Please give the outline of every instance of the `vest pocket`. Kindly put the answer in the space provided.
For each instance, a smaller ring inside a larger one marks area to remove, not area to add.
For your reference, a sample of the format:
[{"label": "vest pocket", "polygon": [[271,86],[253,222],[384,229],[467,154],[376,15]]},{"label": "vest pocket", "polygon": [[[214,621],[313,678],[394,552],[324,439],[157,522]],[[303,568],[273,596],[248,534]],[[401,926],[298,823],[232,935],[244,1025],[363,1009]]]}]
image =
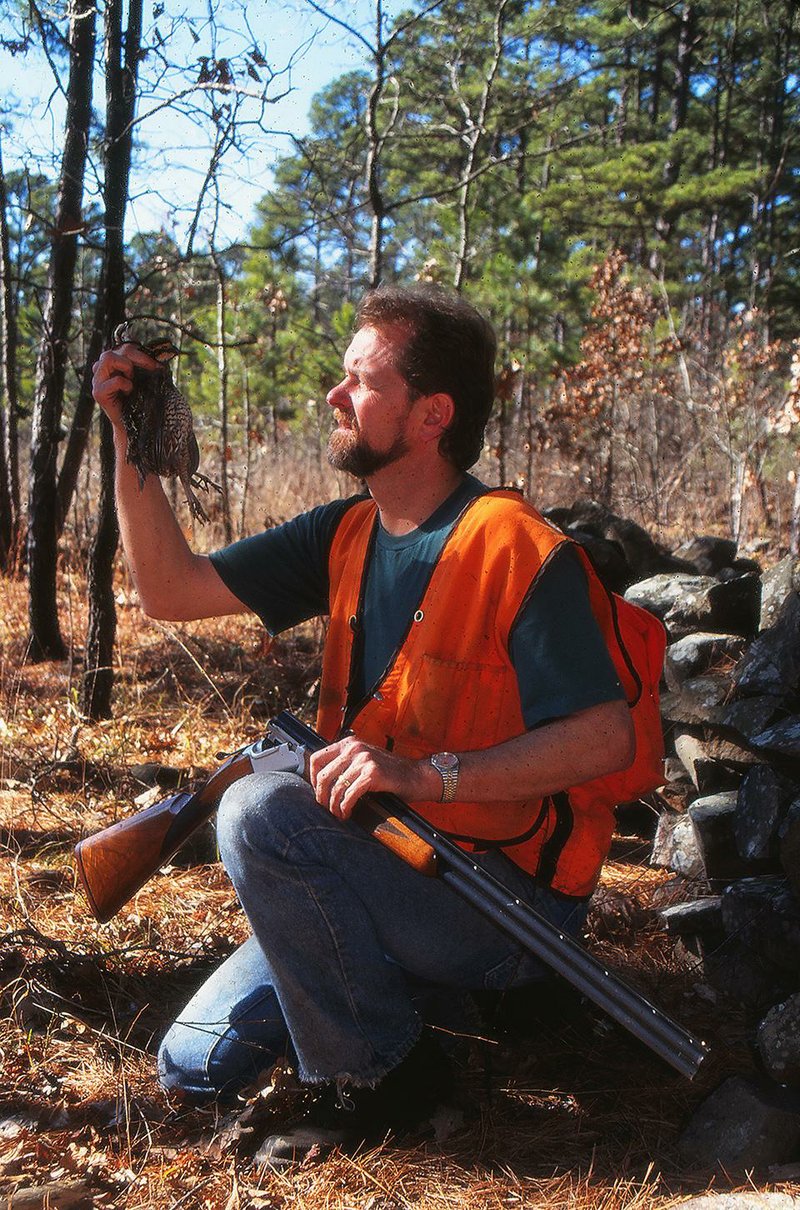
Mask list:
[{"label": "vest pocket", "polygon": [[[450,748],[457,750],[486,748],[499,741],[498,728],[506,711],[498,708],[508,690],[507,679],[510,674],[516,688],[513,671],[503,667],[471,662],[446,660],[424,653],[408,679],[417,687],[406,693],[405,701],[397,716],[397,730],[404,742],[419,748],[419,755]],[[503,738],[509,738],[507,731]]]}]

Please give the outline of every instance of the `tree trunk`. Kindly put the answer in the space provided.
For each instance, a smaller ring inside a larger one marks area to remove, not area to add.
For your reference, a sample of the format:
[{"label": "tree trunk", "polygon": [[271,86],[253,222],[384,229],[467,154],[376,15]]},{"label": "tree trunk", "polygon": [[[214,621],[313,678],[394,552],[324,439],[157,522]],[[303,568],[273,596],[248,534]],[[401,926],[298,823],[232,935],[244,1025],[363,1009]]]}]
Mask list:
[{"label": "tree trunk", "polygon": [[252,458],[252,412],[248,368],[245,362],[242,368],[242,388],[244,412],[244,468],[241,495],[239,527],[239,538],[243,537],[246,531],[247,515]]},{"label": "tree trunk", "polygon": [[0,407],[0,571],[7,573],[13,570],[19,561],[19,527],[20,509],[17,424],[19,403],[18,399],[16,354],[18,337],[16,300],[13,279],[8,222],[8,201],[0,146],[0,279],[2,286],[0,293],[0,356],[2,363],[0,374],[3,384],[3,398]]},{"label": "tree trunk", "polygon": [[462,163],[461,181],[457,197],[457,210],[459,231],[453,287],[459,292],[463,289],[468,275],[468,264],[471,251],[470,211],[471,205],[471,188],[478,159],[479,144],[487,132],[487,122],[495,82],[500,66],[504,50],[504,29],[506,17],[507,0],[500,0],[495,9],[493,26],[492,51],[479,101],[477,113],[473,118],[465,99],[460,99],[464,122],[463,140],[467,148]]},{"label": "tree trunk", "polygon": [[[128,197],[132,142],[132,124],[135,113],[137,71],[141,38],[142,0],[130,0],[123,61],[122,0],[107,0],[105,11],[106,108],[105,205],[105,255],[101,285],[104,298],[105,344],[110,344],[114,328],[123,320],[125,311],[124,269],[124,220]],[[93,719],[110,717],[113,682],[113,650],[116,631],[116,615],[113,590],[113,566],[119,537],[114,502],[114,452],[110,425],[104,416],[101,422],[101,488],[97,526],[90,552],[88,571],[89,611],[84,674],[80,703],[83,713]]]},{"label": "tree trunk", "polygon": [[790,554],[796,559],[800,554],[800,475],[796,475],[792,504],[790,527]]},{"label": "tree trunk", "polygon": [[42,339],[37,362],[29,487],[27,547],[29,578],[30,659],[64,658],[66,651],[59,627],[56,590],[57,542],[56,509],[56,468],[64,390],[78,240],[82,227],[82,200],[90,122],[95,40],[95,6],[92,0],[73,0],[70,16],[70,62],[65,139],[43,317]]},{"label": "tree trunk", "polygon": [[102,280],[99,285],[93,327],[88,346],[81,386],[67,440],[57,486],[57,507],[56,518],[57,532],[60,537],[70,509],[89,437],[95,407],[92,392],[92,367],[102,351],[105,333],[105,322],[104,318],[105,302]]},{"label": "tree trunk", "polygon": [[220,462],[219,469],[223,526],[226,545],[233,541],[233,532],[230,505],[228,470],[229,441],[228,422],[229,404],[228,395],[229,375],[226,333],[227,298],[224,266],[216,253],[211,252],[216,275],[217,359],[218,375],[218,405],[220,424]]},{"label": "tree trunk", "polygon": [[369,254],[370,276],[370,287],[375,288],[380,284],[383,274],[384,228],[386,213],[386,208],[380,181],[380,159],[383,141],[378,131],[377,120],[378,108],[382,97],[385,80],[385,49],[383,43],[383,17],[381,0],[376,0],[375,15],[376,32],[375,51],[375,79],[369,95],[366,114],[367,155],[365,169],[365,179],[367,194],[372,215]]},{"label": "tree trunk", "polygon": [[[682,5],[679,25],[670,109],[669,134],[671,139],[669,152],[662,169],[662,184],[665,191],[677,182],[683,157],[674,142],[674,136],[686,126],[690,89],[692,61],[695,42],[696,16],[693,4],[690,0]],[[655,224],[658,243],[651,256],[651,270],[658,273],[661,250],[669,241],[672,231],[672,222],[662,214],[657,219]]]}]

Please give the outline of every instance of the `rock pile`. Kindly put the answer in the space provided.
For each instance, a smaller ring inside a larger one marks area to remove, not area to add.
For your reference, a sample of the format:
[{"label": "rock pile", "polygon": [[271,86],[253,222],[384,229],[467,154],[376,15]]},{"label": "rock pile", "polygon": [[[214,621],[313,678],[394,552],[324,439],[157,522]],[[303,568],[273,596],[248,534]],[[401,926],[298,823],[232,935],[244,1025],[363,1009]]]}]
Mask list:
[{"label": "rock pile", "polygon": [[755,562],[738,558],[732,541],[700,537],[671,553],[655,545],[639,528],[590,504],[551,513],[552,519],[587,546],[610,587],[654,612],[664,622],[668,636],[662,711],[668,748],[666,780],[688,792],[673,795],[686,809],[668,809],[660,816],[653,844],[652,863],[673,870],[672,891],[686,900],[661,911],[667,929],[699,969],[707,996],[735,998],[754,1023],[753,1044],[761,1079],[732,1077],[699,1110],[680,1141],[684,1161],[696,1166],[722,1165],[728,1173],[800,1160],[800,562],[787,558],[763,575]]}]

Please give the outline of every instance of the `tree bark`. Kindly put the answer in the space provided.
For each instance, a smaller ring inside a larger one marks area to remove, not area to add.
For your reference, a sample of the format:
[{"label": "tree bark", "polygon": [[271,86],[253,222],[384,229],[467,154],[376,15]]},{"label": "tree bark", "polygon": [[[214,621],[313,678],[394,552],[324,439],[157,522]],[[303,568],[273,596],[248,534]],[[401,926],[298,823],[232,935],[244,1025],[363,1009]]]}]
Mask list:
[{"label": "tree bark", "polygon": [[[105,13],[106,111],[106,145],[104,190],[105,212],[105,255],[101,287],[104,300],[105,344],[110,344],[114,328],[123,320],[125,312],[124,220],[128,197],[137,73],[142,27],[142,0],[130,0],[123,58],[122,0],[107,0]],[[97,526],[90,552],[88,568],[89,612],[84,672],[80,703],[83,713],[93,719],[110,717],[113,685],[113,650],[116,633],[116,613],[113,590],[113,566],[118,543],[118,530],[114,501],[114,451],[110,425],[104,415],[101,421],[101,488]]]},{"label": "tree bark", "polygon": [[220,461],[219,468],[223,528],[226,545],[233,541],[233,530],[231,516],[228,469],[229,433],[228,425],[229,415],[229,376],[228,353],[226,340],[227,288],[224,266],[218,254],[212,250],[212,257],[216,278],[217,361],[218,375],[218,406],[220,425]]},{"label": "tree bark", "polygon": [[29,578],[29,659],[36,660],[65,658],[66,650],[59,628],[57,605],[56,576],[58,548],[56,518],[56,469],[67,362],[67,340],[70,326],[78,242],[82,227],[82,199],[90,123],[95,39],[95,6],[92,0],[73,0],[70,12],[70,61],[65,139],[43,317],[42,338],[37,364],[29,484],[27,549]]},{"label": "tree bark", "polygon": [[92,331],[90,336],[80,390],[68,436],[58,479],[56,520],[57,532],[60,538],[71,505],[88,441],[95,408],[92,392],[93,365],[102,351],[105,332],[105,303],[102,279],[99,288]]},{"label": "tree bark", "polygon": [[20,504],[18,450],[18,415],[19,409],[16,354],[18,340],[16,296],[14,287],[8,223],[8,200],[0,146],[0,278],[2,285],[0,292],[0,356],[2,364],[3,399],[0,408],[0,571],[7,573],[14,570],[19,562],[19,540]]},{"label": "tree bark", "polygon": [[[682,6],[679,25],[671,96],[669,130],[670,139],[669,152],[662,169],[662,184],[665,191],[677,182],[683,157],[674,142],[674,136],[685,127],[687,118],[693,56],[696,36],[696,15],[692,0],[688,0]],[[672,221],[661,213],[655,223],[658,240],[651,257],[651,270],[655,273],[659,271],[660,249],[668,243],[672,232]]]}]

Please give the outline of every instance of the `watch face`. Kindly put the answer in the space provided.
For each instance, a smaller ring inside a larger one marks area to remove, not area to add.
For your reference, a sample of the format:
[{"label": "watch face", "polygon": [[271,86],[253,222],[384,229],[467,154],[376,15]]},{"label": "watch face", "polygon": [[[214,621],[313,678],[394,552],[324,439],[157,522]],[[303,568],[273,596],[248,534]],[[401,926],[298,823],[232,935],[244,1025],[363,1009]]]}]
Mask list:
[{"label": "watch face", "polygon": [[459,765],[459,760],[453,753],[446,752],[436,754],[431,760],[439,771],[444,772],[457,769]]}]

